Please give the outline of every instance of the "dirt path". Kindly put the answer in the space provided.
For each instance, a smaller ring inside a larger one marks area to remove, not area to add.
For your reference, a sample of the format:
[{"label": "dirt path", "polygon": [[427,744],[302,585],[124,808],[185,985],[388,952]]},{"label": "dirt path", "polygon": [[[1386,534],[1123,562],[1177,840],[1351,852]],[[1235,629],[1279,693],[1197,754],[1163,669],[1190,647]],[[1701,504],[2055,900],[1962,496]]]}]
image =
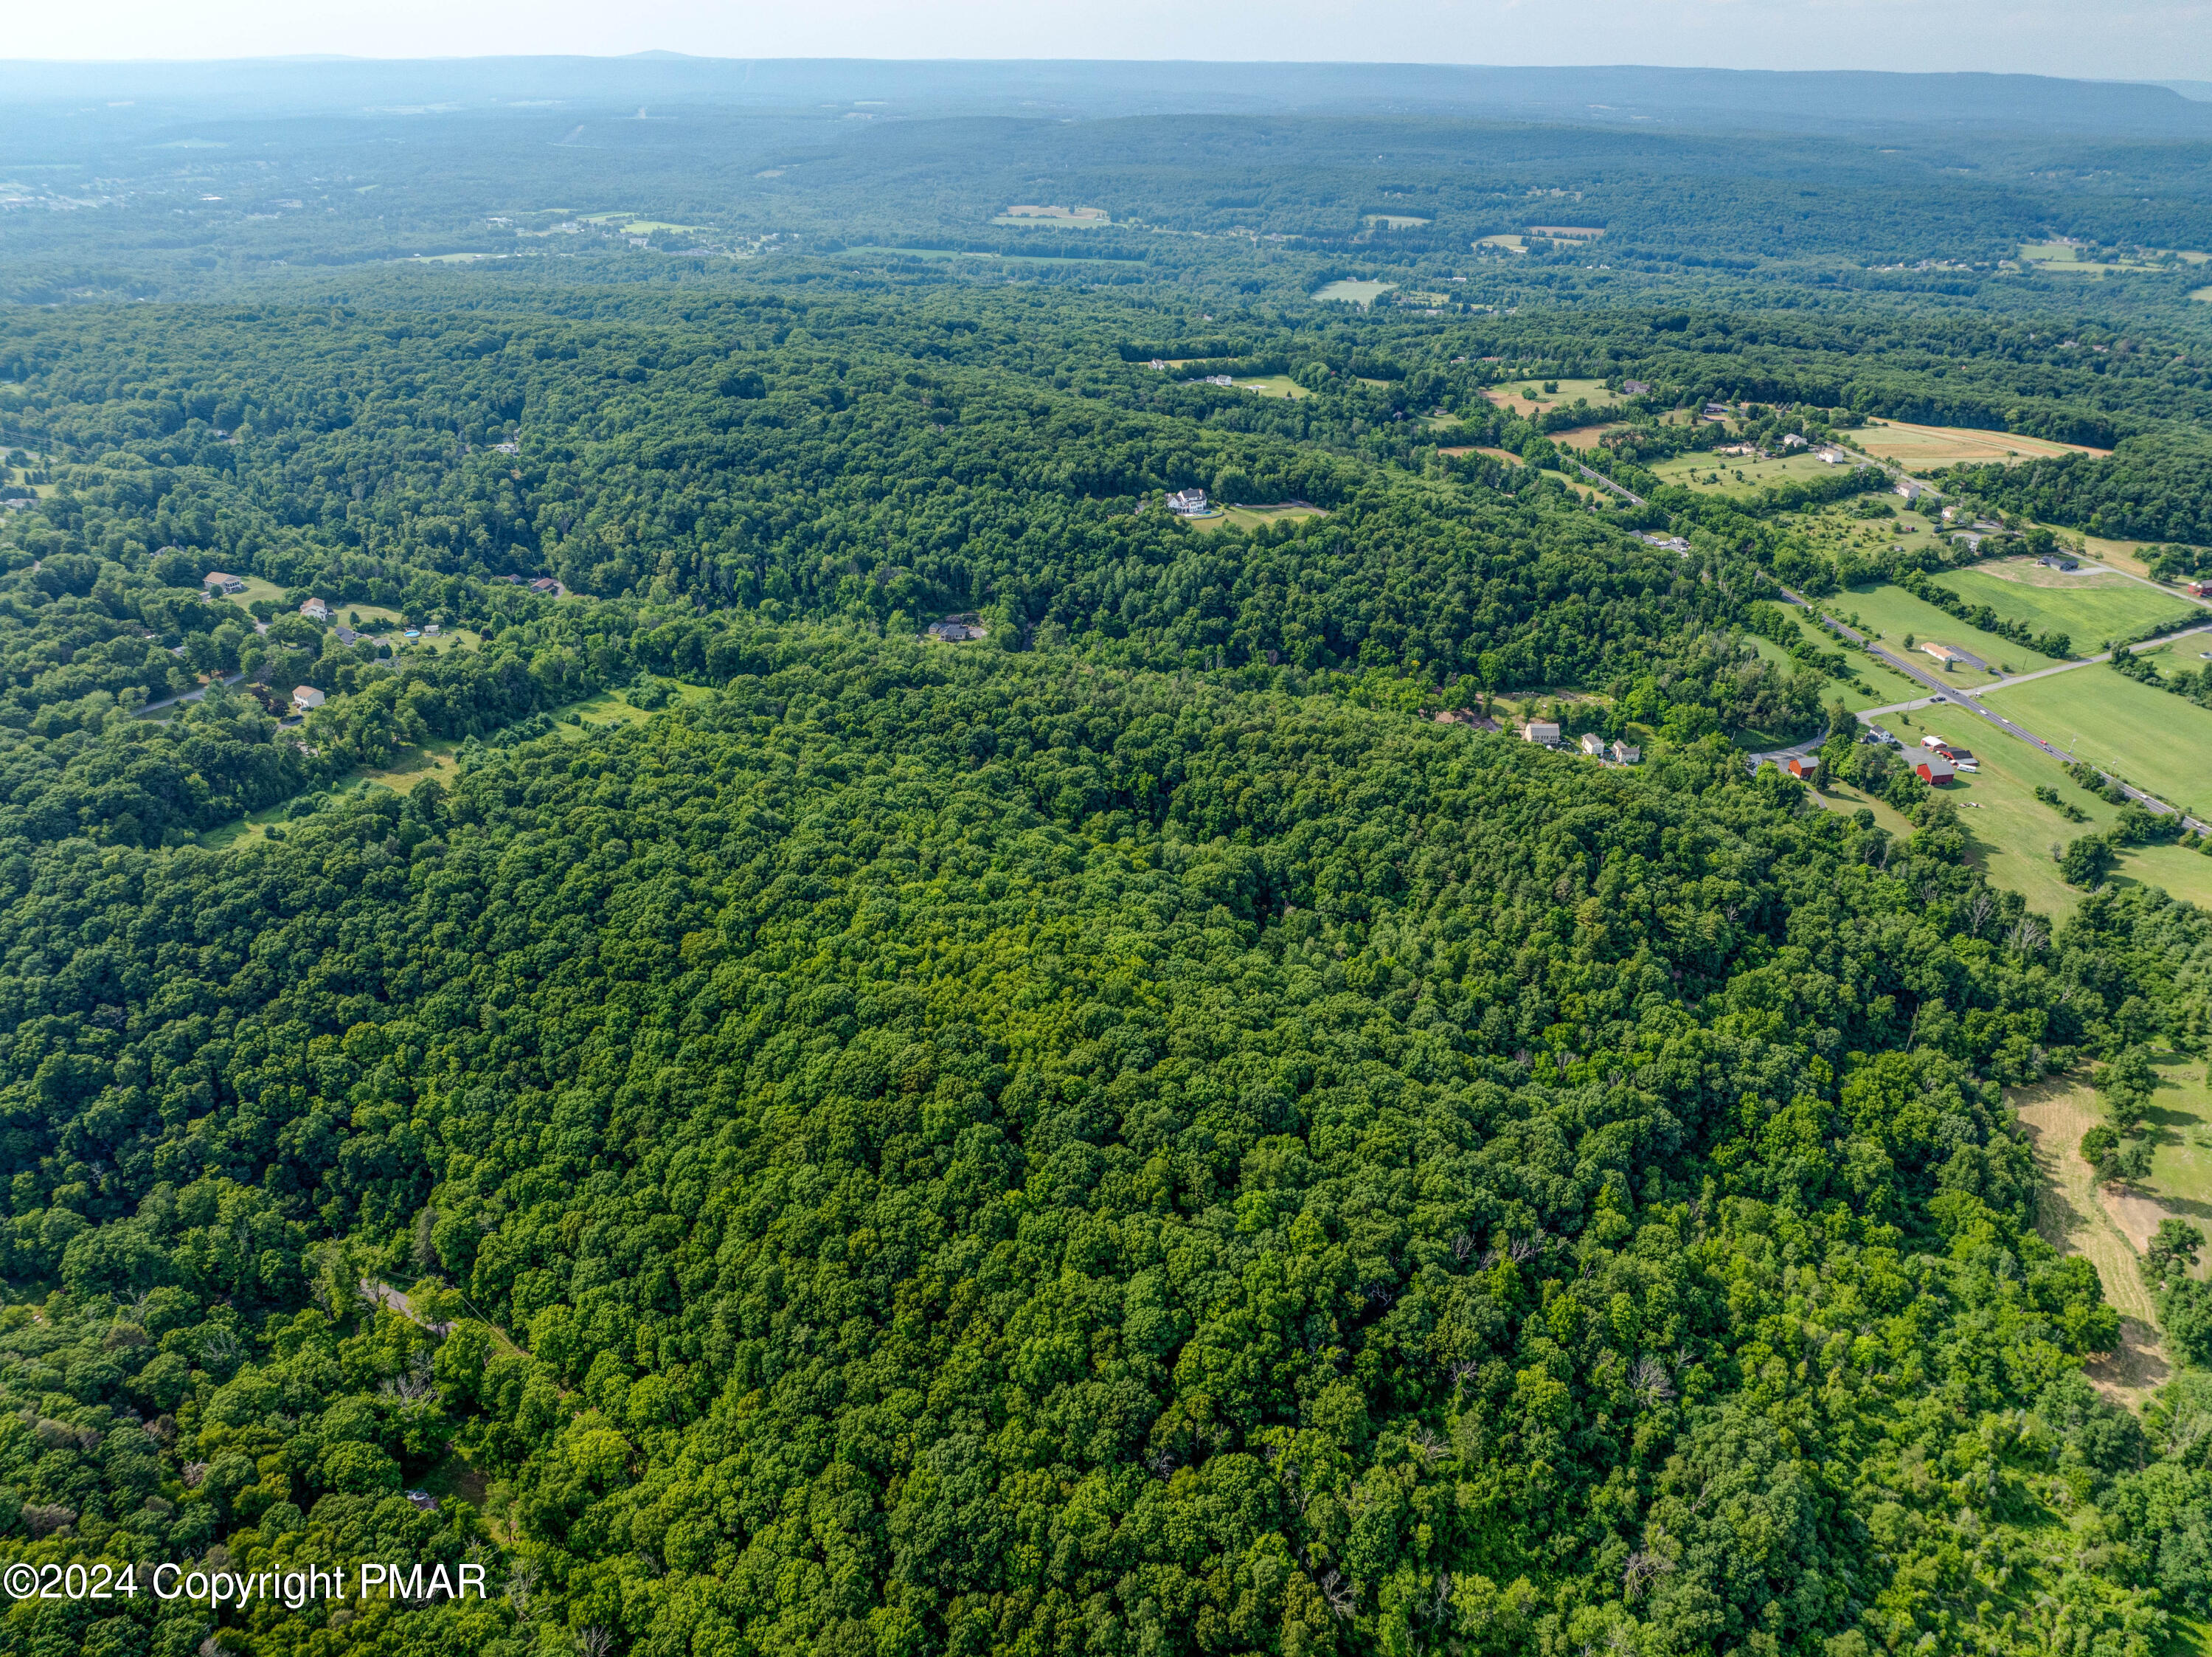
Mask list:
[{"label": "dirt path", "polygon": [[2106,1395],[2136,1408],[2170,1377],[2170,1366],[2160,1345],[2152,1301],[2137,1267],[2137,1256],[2166,1212],[2151,1198],[2100,1191],[2078,1149],[2081,1136],[2102,1119],[2094,1093],[2085,1085],[2055,1080],[2012,1092],[2011,1099],[2031,1137],[2043,1180],[2035,1215],[2039,1234],[2062,1252],[2085,1255],[2098,1270],[2106,1302],[2123,1316],[2122,1344],[2117,1351],[2087,1366],[2086,1373]]}]

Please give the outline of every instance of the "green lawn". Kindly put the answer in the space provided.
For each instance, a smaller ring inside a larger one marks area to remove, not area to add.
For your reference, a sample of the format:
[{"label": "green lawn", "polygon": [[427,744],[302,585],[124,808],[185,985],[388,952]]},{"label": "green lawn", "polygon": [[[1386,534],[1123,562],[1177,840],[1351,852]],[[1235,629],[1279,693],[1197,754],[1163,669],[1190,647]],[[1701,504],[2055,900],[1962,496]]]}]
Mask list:
[{"label": "green lawn", "polygon": [[[1687,454],[1661,460],[1650,469],[1663,481],[1710,492],[1744,496],[1787,478],[1803,482],[1834,474],[1836,468],[1803,454],[1760,460],[1741,456]],[[1705,481],[1717,476],[1717,483]]]},{"label": "green lawn", "polygon": [[1248,529],[1256,528],[1274,521],[1297,520],[1322,515],[1318,509],[1291,507],[1262,506],[1259,507],[1237,506],[1223,509],[1217,515],[1188,521],[1195,530],[1211,532],[1231,524]]},{"label": "green lawn", "polygon": [[2212,1231],[2212,1089],[2208,1088],[2208,1066],[2202,1057],[2175,1055],[2156,1066],[2160,1080],[2148,1115],[2154,1149],[2150,1189],[2166,1204]]},{"label": "green lawn", "polygon": [[2054,630],[2069,634],[2077,652],[2092,655],[2106,648],[2111,639],[2128,637],[2197,608],[2185,600],[2112,576],[2069,586],[2033,584],[1995,575],[1984,568],[1947,573],[1938,580],[1971,604],[1986,604],[2002,618],[2025,624],[2039,633]]},{"label": "green lawn", "polygon": [[[1861,618],[1860,631],[1875,637],[1898,654],[1936,671],[1936,660],[1917,654],[1921,646],[1932,641],[1960,647],[1996,667],[2008,667],[2013,673],[2026,673],[2058,665],[2055,660],[1958,620],[1899,588],[1886,584],[1872,588],[1849,589],[1821,601],[1823,610],[1847,619],[1855,612]],[[1944,675],[1947,683],[1972,686],[1994,683],[1994,675],[1977,673],[1961,667]],[[1909,650],[1904,643],[1908,634],[1915,642]]]},{"label": "green lawn", "polygon": [[2212,811],[2212,711],[2171,692],[2136,683],[2105,666],[2095,665],[1990,692],[1987,705],[2054,744],[2106,769],[2171,803],[2197,812]]},{"label": "green lawn", "polygon": [[[1925,688],[1891,669],[1869,655],[1848,649],[1836,635],[1805,619],[1802,612],[1793,608],[1789,612],[1804,636],[1823,652],[1841,655],[1856,676],[1855,680],[1828,679],[1822,685],[1821,701],[1824,707],[1839,700],[1852,712],[1918,698],[1927,694]],[[1751,639],[1761,656],[1781,664],[1796,660],[1785,649],[1768,640],[1754,637]]]},{"label": "green lawn", "polygon": [[1262,395],[1295,399],[1312,395],[1286,374],[1234,381],[1236,388],[1252,391]]},{"label": "green lawn", "polygon": [[1350,302],[1366,308],[1383,293],[1393,290],[1398,284],[1377,280],[1340,279],[1330,283],[1316,291],[1312,296],[1315,300]]},{"label": "green lawn", "polygon": [[284,608],[285,589],[260,578],[239,574],[238,578],[244,582],[245,591],[229,595],[217,601],[232,603],[243,609],[258,600],[265,600]]}]

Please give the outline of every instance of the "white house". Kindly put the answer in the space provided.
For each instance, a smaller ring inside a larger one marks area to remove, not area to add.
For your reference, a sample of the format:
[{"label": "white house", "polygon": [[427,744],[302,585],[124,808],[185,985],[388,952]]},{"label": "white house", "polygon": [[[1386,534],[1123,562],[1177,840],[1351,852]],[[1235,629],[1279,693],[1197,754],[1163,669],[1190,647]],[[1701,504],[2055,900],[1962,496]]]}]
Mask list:
[{"label": "white house", "polygon": [[1170,512],[1183,515],[1194,515],[1205,513],[1207,509],[1207,502],[1205,490],[1194,487],[1167,495],[1165,503]]},{"label": "white house", "polygon": [[1632,765],[1640,763],[1640,747],[1617,739],[1611,746],[1611,755],[1616,763],[1624,765]]},{"label": "white house", "polygon": [[245,582],[236,576],[223,571],[210,571],[204,578],[205,587],[212,592],[228,595],[238,594],[246,590]]},{"label": "white house", "polygon": [[326,603],[319,598],[310,598],[300,606],[299,613],[302,616],[316,621],[323,621],[328,619],[329,611]]},{"label": "white house", "polygon": [[1560,727],[1557,722],[1530,720],[1524,722],[1522,732],[1525,741],[1554,746],[1560,740]]},{"label": "white house", "polygon": [[292,701],[295,707],[303,713],[322,706],[326,700],[325,692],[311,685],[296,686],[292,694]]},{"label": "white house", "polygon": [[1588,757],[1597,758],[1603,757],[1606,752],[1606,743],[1602,737],[1595,734],[1586,733],[1578,739],[1581,750]]}]

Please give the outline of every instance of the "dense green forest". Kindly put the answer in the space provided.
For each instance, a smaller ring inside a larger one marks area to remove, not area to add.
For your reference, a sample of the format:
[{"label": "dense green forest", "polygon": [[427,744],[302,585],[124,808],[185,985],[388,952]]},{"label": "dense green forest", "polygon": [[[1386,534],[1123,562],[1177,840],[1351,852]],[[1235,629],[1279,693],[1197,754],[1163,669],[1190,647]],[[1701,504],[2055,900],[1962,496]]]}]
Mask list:
[{"label": "dense green forest", "polygon": [[[1869,88],[1726,115],[1745,88],[1614,70],[1625,112],[1678,98],[1698,117],[1646,131],[1414,73],[1382,114],[1293,73],[1224,108],[1177,78],[984,87],[963,70],[777,66],[742,96],[691,68],[516,71],[497,95],[448,64],[398,110],[377,68],[318,66],[284,88],[194,70],[167,93],[0,114],[21,154],[0,269],[0,1563],[60,1585],[0,1609],[0,1645],[46,1657],[622,1657],[1229,1653],[2044,1654],[2143,1657],[2199,1649],[2212,1609],[2212,1301],[2186,1225],[2144,1257],[2174,1370],[2143,1397],[2114,1387],[2118,1286],[2036,1229],[2039,1171],[2007,1090],[2094,1080],[2110,1113],[2083,1152],[2139,1159],[2153,1064],[2212,1040],[2212,918],[2075,842],[2063,920],[1990,880],[1958,807],[1856,734],[1865,657],[1813,643],[1780,600],[1889,581],[2026,643],[2063,644],[1927,578],[2067,529],[2141,539],[2157,574],[2211,569],[2212,311],[2198,117],[2120,88]],[[1942,474],[1989,543],[1893,527],[1893,476],[1857,453],[1731,490],[1685,481],[1728,446],[1859,445],[1874,417],[2008,431],[2113,452]],[[226,1602],[75,1595],[67,1569],[167,1563],[231,1584]],[[287,1604],[286,1575],[378,1560],[427,1574],[398,1595]],[[1746,755],[1788,744],[1869,800],[1845,810]],[[2057,235],[2117,262],[2112,277],[2059,278],[2015,255]],[[2202,702],[2206,675],[2121,651],[2116,668]],[[1018,202],[1105,209],[1091,228],[993,222]],[[1584,734],[1641,746],[1633,767],[1572,752]],[[2175,823],[2130,806],[2121,831],[2172,844]],[[1569,752],[1520,740],[1518,720],[1556,721]]]}]

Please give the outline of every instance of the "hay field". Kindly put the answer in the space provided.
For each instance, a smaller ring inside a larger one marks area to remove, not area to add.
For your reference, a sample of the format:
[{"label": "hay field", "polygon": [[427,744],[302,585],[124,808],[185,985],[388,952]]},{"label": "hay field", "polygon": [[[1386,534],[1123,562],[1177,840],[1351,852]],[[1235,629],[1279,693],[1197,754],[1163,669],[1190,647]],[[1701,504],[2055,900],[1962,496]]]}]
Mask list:
[{"label": "hay field", "polygon": [[1916,470],[1962,463],[2014,462],[2075,453],[2103,456],[2111,451],[1996,431],[1927,426],[1899,422],[1874,421],[1854,436],[1867,454]]}]

